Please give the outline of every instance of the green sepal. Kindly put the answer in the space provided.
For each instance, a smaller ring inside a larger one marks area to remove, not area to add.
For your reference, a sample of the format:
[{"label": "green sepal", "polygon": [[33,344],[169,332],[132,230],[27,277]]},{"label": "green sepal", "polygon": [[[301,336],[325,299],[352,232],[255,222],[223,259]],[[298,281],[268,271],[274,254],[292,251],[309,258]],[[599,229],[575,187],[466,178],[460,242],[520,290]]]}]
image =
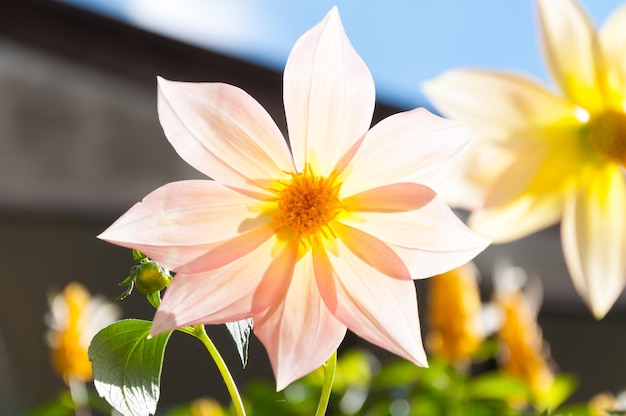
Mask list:
[{"label": "green sepal", "polygon": [[134,284],[135,277],[134,266],[131,270],[131,274],[125,279],[120,283],[117,285],[122,286],[128,286],[123,293],[116,298],[118,300],[123,300],[131,294],[134,288],[135,282]]},{"label": "green sepal", "polygon": [[147,258],[147,256],[139,251],[135,249],[132,250],[132,255],[133,259],[137,262],[139,262],[145,258]]},{"label": "green sepal", "polygon": [[152,322],[134,319],[129,319],[116,322],[103,329],[93,338],[88,351],[89,357],[93,364],[94,384],[100,396],[104,398],[110,405],[125,416],[148,416],[155,413],[160,393],[160,379],[165,349],[172,331],[167,332],[148,338]]},{"label": "green sepal", "polygon": [[161,301],[160,292],[154,292],[150,294],[145,295],[150,304],[156,308],[158,308],[160,304]]}]

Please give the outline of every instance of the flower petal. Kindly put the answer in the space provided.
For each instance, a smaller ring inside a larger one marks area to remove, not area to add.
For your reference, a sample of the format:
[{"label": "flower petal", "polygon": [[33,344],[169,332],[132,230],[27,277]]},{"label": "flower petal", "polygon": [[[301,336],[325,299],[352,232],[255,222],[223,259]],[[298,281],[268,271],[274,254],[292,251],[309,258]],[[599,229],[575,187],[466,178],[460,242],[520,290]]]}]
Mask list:
[{"label": "flower petal", "polygon": [[158,101],[159,118],[167,138],[182,158],[195,168],[223,184],[257,193],[265,193],[270,180],[286,178],[286,171],[294,171],[294,166],[287,145],[280,131],[265,109],[244,91],[228,84],[175,82],[159,78]]},{"label": "flower petal", "polygon": [[597,319],[601,319],[610,309],[622,291],[626,282],[626,221],[624,214],[626,206],[626,183],[623,172],[617,166],[605,165],[600,168],[585,170],[580,189],[566,204],[561,228],[563,249],[568,267],[577,291],[589,306]]},{"label": "flower petal", "polygon": [[355,228],[337,222],[333,227],[333,231],[354,254],[366,263],[387,276],[401,279],[410,280],[411,276],[407,267],[399,256],[388,246],[385,243],[373,236]]},{"label": "flower petal", "polygon": [[565,197],[563,193],[555,192],[555,193],[539,195],[525,194],[507,204],[491,208],[474,210],[468,220],[469,226],[478,233],[493,239],[495,243],[502,243],[511,241],[521,238],[558,223],[563,209]]},{"label": "flower petal", "polygon": [[585,164],[588,157],[587,149],[576,139],[579,131],[566,128],[561,128],[553,131],[549,138],[543,141],[531,143],[511,150],[515,155],[516,160],[505,169],[491,186],[484,203],[484,208],[490,208],[510,203],[524,193],[538,197],[548,194],[563,193],[575,182],[581,166]]},{"label": "flower petal", "polygon": [[297,379],[313,371],[322,365],[338,347],[345,336],[346,327],[333,316],[322,300],[316,285],[310,255],[307,255],[297,263],[293,278],[283,299],[264,312],[254,317],[254,332],[267,350],[276,379],[277,390],[281,390]]},{"label": "flower petal", "polygon": [[381,121],[370,130],[346,171],[339,177],[343,182],[341,192],[344,197],[369,189],[398,182],[417,182],[426,184],[447,173],[446,164],[451,162],[470,141],[472,137],[471,131],[456,122],[444,119],[420,108],[415,110],[395,114]]},{"label": "flower petal", "polygon": [[374,110],[375,96],[374,84],[369,70],[353,48],[345,33],[336,7],[334,7],[323,20],[302,36],[294,46],[288,59],[284,73],[284,102],[290,140],[298,171],[302,171],[305,163],[310,163],[317,175],[328,176],[342,157],[369,128]]},{"label": "flower petal", "polygon": [[149,194],[143,201],[135,205],[99,236],[99,238],[118,245],[139,250],[170,270],[196,272],[193,264],[197,259],[207,267],[206,261],[214,263],[211,268],[219,266],[214,262],[224,258],[223,264],[228,261],[221,255],[211,260],[201,256],[233,239],[238,243],[223,246],[221,250],[231,261],[247,252],[269,238],[272,232],[269,226],[270,217],[262,214],[256,209],[261,202],[209,180],[190,180],[166,184]]},{"label": "flower petal", "polygon": [[482,207],[491,187],[511,165],[517,158],[517,150],[504,145],[486,140],[476,140],[470,147],[458,163],[450,167],[450,177],[444,186],[438,188],[438,194],[453,208],[463,208],[469,211]]},{"label": "flower petal", "polygon": [[518,148],[514,150],[516,156],[514,161],[504,170],[500,174],[491,185],[486,193],[483,205],[487,209],[508,203],[516,199],[526,191],[534,180],[546,180],[538,176],[539,171],[548,167],[545,163],[549,150],[548,146],[541,144],[531,144],[527,146]]},{"label": "flower petal", "polygon": [[342,206],[349,211],[358,211],[363,212],[367,211],[380,212],[400,212],[417,209],[422,207],[431,201],[437,195],[434,191],[426,186],[413,183],[396,183],[388,185],[370,189],[341,200]]},{"label": "flower petal", "polygon": [[556,96],[531,79],[518,75],[476,70],[451,70],[424,84],[423,89],[430,101],[446,116],[466,122],[479,133],[482,139],[513,144],[533,139],[536,135],[527,133],[543,126],[548,126],[558,122],[574,121],[574,105],[566,100]]},{"label": "flower petal", "polygon": [[626,56],[626,5],[623,5],[612,14],[599,33],[606,70],[607,91],[607,102],[616,110],[622,111],[626,97],[626,61],[623,56]]},{"label": "flower petal", "polygon": [[567,96],[578,105],[590,111],[600,109],[603,104],[599,75],[603,72],[599,43],[593,26],[587,15],[575,0],[537,0],[542,41],[545,58],[553,77]]},{"label": "flower petal", "polygon": [[151,331],[151,335],[188,325],[201,324],[220,324],[247,318],[252,316],[254,295],[266,272],[271,266],[273,259],[270,252],[277,241],[273,238],[266,241],[254,250],[235,261],[219,268],[207,272],[191,274],[179,273],[174,277],[171,284],[166,290],[161,303],[154,317]]},{"label": "flower petal", "polygon": [[277,242],[272,251],[273,260],[266,271],[262,281],[256,290],[253,302],[254,313],[258,313],[264,311],[284,295],[289,286],[290,281],[294,278],[294,270],[298,257],[298,247],[299,241],[295,241],[281,242]]},{"label": "flower petal", "polygon": [[427,366],[427,361],[422,342],[419,322],[416,291],[413,281],[389,278],[364,262],[341,242],[337,239],[337,255],[328,256],[328,252],[317,250],[313,254],[316,279],[321,295],[331,312],[353,332],[359,336],[376,345],[407,359],[420,366]]},{"label": "flower petal", "polygon": [[430,202],[419,209],[411,211],[389,213],[371,212],[357,212],[352,215],[341,219],[342,222],[379,239],[391,248],[400,258],[408,268],[413,279],[421,279],[445,272],[468,262],[487,247],[490,241],[476,234],[463,224],[439,197],[434,197]]}]

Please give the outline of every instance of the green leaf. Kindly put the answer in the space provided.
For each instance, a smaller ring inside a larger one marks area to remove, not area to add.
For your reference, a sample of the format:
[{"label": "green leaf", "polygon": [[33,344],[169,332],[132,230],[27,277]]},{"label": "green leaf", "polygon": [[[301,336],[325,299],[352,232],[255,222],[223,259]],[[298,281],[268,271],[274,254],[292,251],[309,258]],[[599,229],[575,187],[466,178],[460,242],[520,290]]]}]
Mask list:
[{"label": "green leaf", "polygon": [[93,339],[88,351],[89,357],[93,364],[94,382],[97,391],[113,407],[119,412],[126,416],[147,416],[155,413],[160,391],[160,379],[165,348],[172,331],[161,334],[147,339],[152,322],[134,319],[129,319],[116,322],[100,331]]},{"label": "green leaf", "polygon": [[235,343],[244,368],[246,367],[248,359],[248,350],[250,334],[253,326],[253,321],[250,317],[239,321],[226,323],[226,326]]}]

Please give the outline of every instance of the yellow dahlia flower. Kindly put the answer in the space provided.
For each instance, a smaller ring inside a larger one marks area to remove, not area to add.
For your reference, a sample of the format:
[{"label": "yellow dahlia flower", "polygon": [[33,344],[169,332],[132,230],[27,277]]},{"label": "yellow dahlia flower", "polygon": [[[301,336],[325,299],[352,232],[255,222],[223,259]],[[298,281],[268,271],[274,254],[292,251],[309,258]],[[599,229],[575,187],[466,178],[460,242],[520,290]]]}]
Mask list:
[{"label": "yellow dahlia flower", "polygon": [[562,244],[567,265],[576,289],[598,319],[603,317],[615,302],[626,282],[626,182],[623,169],[626,162],[626,6],[620,8],[597,33],[587,15],[575,0],[537,0],[542,42],[549,69],[561,91],[549,89],[522,75],[472,70],[452,70],[425,84],[425,93],[444,114],[466,122],[481,135],[462,167],[458,187],[448,195],[450,203],[472,210],[469,223],[472,228],[498,242],[511,241],[560,222]]}]

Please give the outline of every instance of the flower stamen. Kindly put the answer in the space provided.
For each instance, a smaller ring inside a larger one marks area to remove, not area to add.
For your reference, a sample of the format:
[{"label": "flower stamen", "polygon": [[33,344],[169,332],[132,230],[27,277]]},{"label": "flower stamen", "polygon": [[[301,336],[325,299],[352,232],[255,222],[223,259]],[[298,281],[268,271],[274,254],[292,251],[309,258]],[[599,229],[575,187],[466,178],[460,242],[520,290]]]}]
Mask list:
[{"label": "flower stamen", "polygon": [[606,110],[608,111],[592,116],[587,124],[586,140],[594,151],[626,167],[626,114],[612,110]]},{"label": "flower stamen", "polygon": [[283,233],[302,242],[312,243],[322,237],[328,237],[335,236],[330,225],[343,208],[339,198],[341,183],[336,181],[337,174],[333,172],[329,177],[315,175],[309,165],[307,164],[302,172],[290,173],[291,179],[279,182],[279,188],[275,189],[276,195],[277,210],[272,218],[278,234]]}]

